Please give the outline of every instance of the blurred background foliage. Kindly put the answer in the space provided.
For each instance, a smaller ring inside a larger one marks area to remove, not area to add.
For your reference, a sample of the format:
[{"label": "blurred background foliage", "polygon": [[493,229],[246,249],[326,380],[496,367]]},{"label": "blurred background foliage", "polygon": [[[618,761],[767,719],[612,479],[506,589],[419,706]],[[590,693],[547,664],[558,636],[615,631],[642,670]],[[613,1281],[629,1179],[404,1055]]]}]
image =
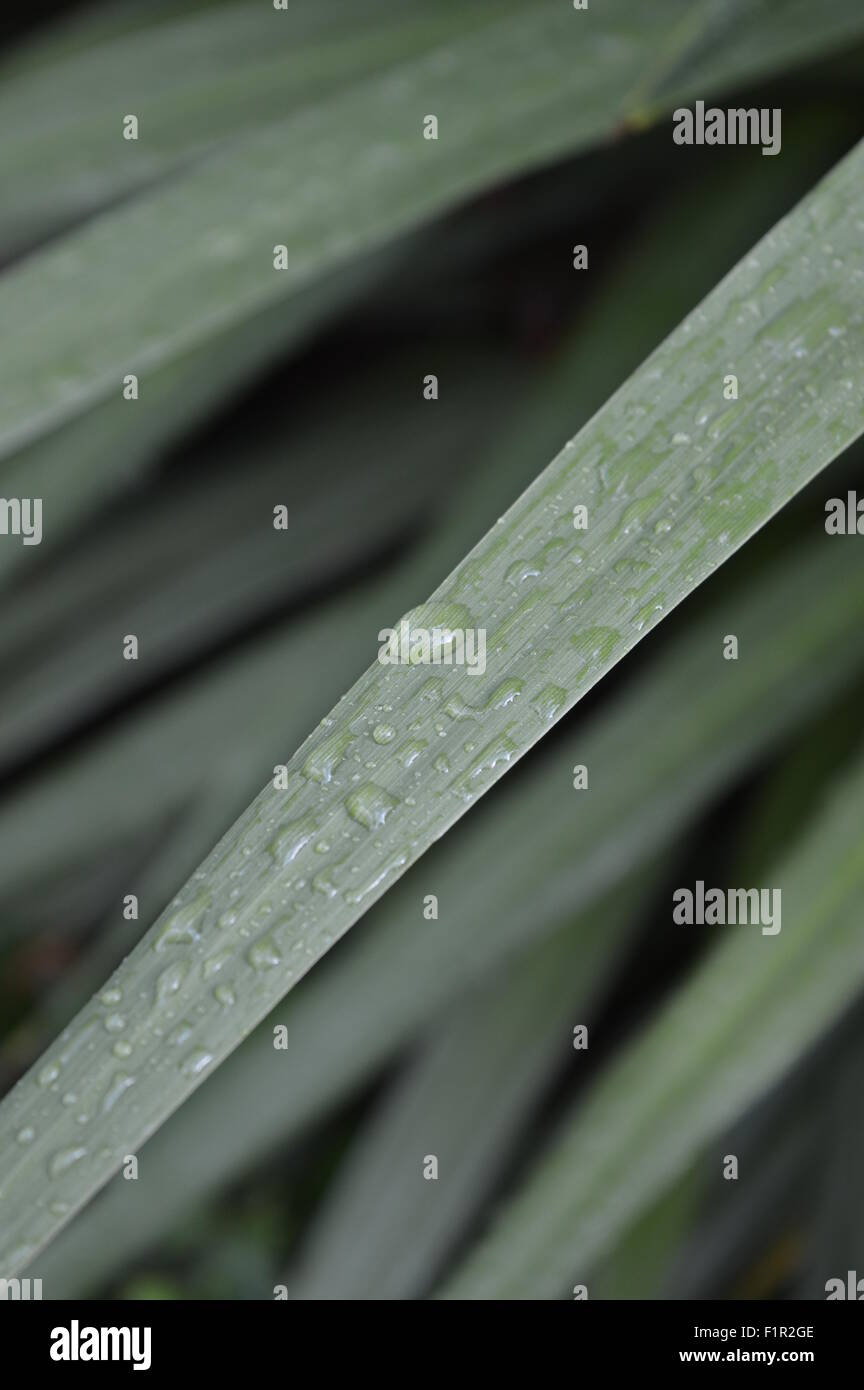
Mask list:
[{"label": "blurred background foliage", "polygon": [[[134,943],[228,825],[366,663],[378,629],[420,600],[696,301],[863,133],[864,18],[849,7],[787,4],[789,23],[757,4],[749,47],[735,39],[741,6],[694,3],[678,50],[641,35],[645,74],[718,102],[783,108],[783,156],[764,160],[755,149],[679,149],[649,100],[638,118],[608,112],[584,149],[501,179],[292,301],[290,316],[279,301],[172,365],[146,408],[94,410],[0,460],[3,495],[42,491],[60,524],[3,567],[0,708],[0,1083],[7,1089]],[[493,1215],[524,1189],[554,1137],[652,1045],[652,1031],[700,981],[715,948],[709,933],[672,927],[668,897],[675,884],[773,882],[770,865],[803,859],[817,877],[839,871],[818,831],[838,778],[859,755],[864,575],[852,539],[825,542],[824,501],[856,483],[862,450],[844,456],[607,678],[390,893],[143,1150],[139,1183],[115,1180],[39,1261],[49,1294],[144,1298],[268,1298],[281,1282],[293,1298],[419,1298],[445,1286]],[[424,53],[519,3],[297,2],[293,43],[278,47],[265,4],[166,0],[160,4],[50,5],[4,21],[1,255],[6,274],[107,210],[144,198],[232,140]],[[753,1094],[739,1085],[707,1140],[695,1125],[690,1149],[639,1193],[640,1150],[627,1153],[616,1200],[626,1212],[583,1248],[574,1232],[571,1276],[598,1297],[823,1297],[825,1280],[861,1266],[862,1001],[824,1021]],[[121,116],[148,103],[155,137],[133,157],[117,136]],[[732,678],[716,659],[724,632],[739,633],[746,657]],[[422,1182],[423,1154],[437,1153],[448,1181]],[[123,634],[138,634],[143,660],[120,660]],[[571,790],[575,762],[590,765],[591,792]],[[574,243],[590,246],[590,272],[572,271]],[[422,896],[439,894],[441,920],[422,919]],[[721,1180],[725,1153],[739,1155],[740,1181]],[[440,400],[422,400],[425,373],[440,376]],[[140,921],[122,919],[124,894],[140,897]],[[273,1022],[287,1025],[289,1051],[273,1052]],[[734,998],[720,990],[713,1001],[734,1027]],[[572,1050],[575,1024],[590,1026],[590,1049]],[[287,534],[271,527],[277,503],[289,507]],[[707,1055],[700,1083],[710,1104],[714,1076]],[[700,1052],[698,1028],[679,1048]]]}]

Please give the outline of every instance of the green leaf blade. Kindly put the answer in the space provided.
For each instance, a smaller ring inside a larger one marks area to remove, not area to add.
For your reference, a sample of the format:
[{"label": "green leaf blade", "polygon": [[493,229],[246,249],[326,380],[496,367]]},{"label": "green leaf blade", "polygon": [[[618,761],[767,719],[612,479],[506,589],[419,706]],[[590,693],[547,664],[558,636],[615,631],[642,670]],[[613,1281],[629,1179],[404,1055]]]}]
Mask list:
[{"label": "green leaf blade", "polygon": [[[372,252],[486,187],[608,135],[628,116],[641,109],[650,89],[692,42],[711,30],[717,13],[706,3],[694,12],[691,0],[668,0],[659,8],[617,4],[596,25],[554,0],[543,0],[503,16],[495,8],[481,28],[281,121],[271,122],[127,207],[108,212],[6,274],[0,284],[0,316],[15,328],[15,350],[4,363],[5,390],[0,409],[0,457],[7,456],[113,395],[124,372],[151,373],[200,345],[208,336],[245,320]],[[747,64],[768,71],[781,61],[789,40],[776,12],[769,28],[760,15],[758,55]],[[851,0],[831,0],[839,40],[864,22]],[[423,140],[417,92],[426,111],[437,114],[444,124],[438,141]],[[282,243],[289,249],[288,269],[274,271],[271,248]],[[79,309],[82,299],[89,305],[83,330]],[[801,0],[783,0],[794,12]],[[791,26],[793,52],[800,45]]]},{"label": "green leaf blade", "polygon": [[635,1218],[688,1166],[702,1145],[740,1115],[790,1069],[855,1000],[864,977],[864,936],[860,929],[860,898],[864,873],[859,811],[864,788],[864,764],[860,759],[841,782],[819,822],[767,880],[782,893],[783,919],[780,934],[767,938],[756,928],[741,925],[716,929],[733,934],[724,940],[650,1027],[619,1057],[563,1129],[499,1222],[442,1291],[444,1298],[562,1298]]},{"label": "green leaf blade", "polygon": [[[23,1264],[196,1087],[331,945],[615,663],[864,428],[864,333],[863,146],[859,146],[731,273],[564,450],[421,609],[423,626],[483,627],[488,633],[488,667],[478,682],[463,668],[444,668],[449,682],[422,666],[372,667],[288,763],[284,786],[265,788],[111,980],[108,987],[1,1106],[5,1266]],[[33,1209],[22,1197],[39,1165],[50,1176],[43,1206]],[[575,542],[571,512],[586,504],[592,517],[589,544]],[[722,394],[724,375],[735,371],[745,393],[731,414]],[[56,1093],[61,1086],[81,1096],[78,1128]],[[14,1146],[22,1126],[36,1135],[27,1156]],[[128,1063],[118,1067],[119,1043],[129,1046]],[[394,726],[394,739],[377,737],[382,725]],[[809,256],[806,293],[799,261]]]}]

